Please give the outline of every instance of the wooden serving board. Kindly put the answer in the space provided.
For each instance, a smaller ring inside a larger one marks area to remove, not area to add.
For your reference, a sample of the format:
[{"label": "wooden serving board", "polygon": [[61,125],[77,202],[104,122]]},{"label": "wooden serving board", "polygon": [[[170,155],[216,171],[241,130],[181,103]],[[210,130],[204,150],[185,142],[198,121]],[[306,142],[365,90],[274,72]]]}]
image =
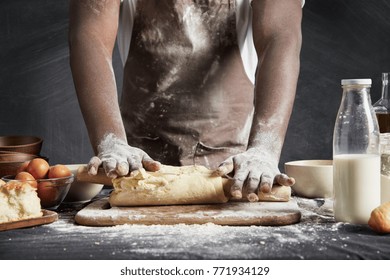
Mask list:
[{"label": "wooden serving board", "polygon": [[90,226],[110,226],[126,224],[160,225],[185,224],[199,224],[212,223],[220,225],[245,226],[254,225],[278,226],[299,223],[301,215],[298,205],[293,199],[288,202],[258,202],[254,203],[244,202],[231,202],[223,204],[191,205],[183,205],[139,207],[110,207],[107,197],[90,204],[76,214],[75,220],[78,224]]},{"label": "wooden serving board", "polygon": [[44,216],[40,217],[23,220],[12,222],[4,223],[0,224],[0,231],[2,231],[21,228],[30,227],[39,225],[48,224],[58,220],[58,214],[55,212],[48,210],[42,210]]}]

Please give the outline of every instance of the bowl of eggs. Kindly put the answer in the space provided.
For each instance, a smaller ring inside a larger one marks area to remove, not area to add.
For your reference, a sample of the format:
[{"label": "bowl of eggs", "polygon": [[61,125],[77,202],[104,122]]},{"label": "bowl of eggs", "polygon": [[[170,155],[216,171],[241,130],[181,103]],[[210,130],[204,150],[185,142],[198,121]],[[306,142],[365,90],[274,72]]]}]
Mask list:
[{"label": "bowl of eggs", "polygon": [[57,209],[60,204],[62,203],[70,188],[71,184],[74,180],[74,176],[70,170],[64,165],[59,164],[50,166],[46,160],[41,158],[35,158],[30,161],[27,161],[21,164],[18,169],[16,175],[11,175],[3,176],[1,179],[6,182],[11,181],[21,181],[29,183],[33,187],[37,189],[38,196],[41,201],[41,207],[45,209]]}]

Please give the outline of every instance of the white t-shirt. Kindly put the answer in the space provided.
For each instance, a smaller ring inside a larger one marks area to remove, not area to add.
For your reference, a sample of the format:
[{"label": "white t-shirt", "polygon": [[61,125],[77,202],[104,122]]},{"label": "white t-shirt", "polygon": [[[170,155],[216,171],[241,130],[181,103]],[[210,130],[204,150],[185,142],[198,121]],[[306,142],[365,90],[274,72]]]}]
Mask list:
[{"label": "white t-shirt", "polygon": [[[243,63],[247,76],[254,85],[256,68],[257,68],[258,59],[254,45],[252,33],[252,12],[250,2],[253,0],[236,0],[237,9],[236,12],[236,19],[237,39]],[[118,47],[123,64],[125,64],[129,50],[136,8],[136,4],[138,0],[122,0],[122,8],[119,21],[119,27],[117,39],[118,43]],[[306,0],[302,0],[302,8],[304,5]]]}]

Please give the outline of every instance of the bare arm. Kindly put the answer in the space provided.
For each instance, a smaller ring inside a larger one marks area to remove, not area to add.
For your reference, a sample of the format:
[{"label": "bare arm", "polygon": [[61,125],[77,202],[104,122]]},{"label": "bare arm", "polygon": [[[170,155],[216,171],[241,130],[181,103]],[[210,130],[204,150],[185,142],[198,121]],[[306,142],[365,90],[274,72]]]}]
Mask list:
[{"label": "bare arm", "polygon": [[253,37],[256,49],[259,59],[258,70],[256,78],[255,99],[255,113],[249,143],[249,148],[255,148],[269,152],[270,159],[278,162],[285,136],[294,101],[299,71],[299,57],[301,46],[301,24],[302,12],[300,0],[255,0],[252,2],[253,16]]},{"label": "bare arm", "polygon": [[120,7],[120,0],[70,0],[70,25],[69,32],[70,60],[73,77],[80,106],[88,131],[91,143],[97,156],[93,157],[90,161],[88,167],[90,174],[95,175],[99,166],[103,165],[107,175],[113,177],[125,175],[130,171],[144,167],[149,170],[159,170],[160,163],[154,161],[143,151],[135,147],[130,147],[127,143],[126,135],[120,111],[114,73],[112,65],[112,56],[117,33]]},{"label": "bare arm", "polygon": [[255,106],[255,114],[250,138],[249,147],[263,147],[273,153],[275,158],[279,159],[282,146],[293,105],[295,94],[299,70],[299,56],[301,44],[301,20],[302,14],[299,0],[255,0],[252,2],[253,12],[253,33],[254,41],[259,60],[255,92],[256,99]]},{"label": "bare arm", "polygon": [[301,45],[301,23],[302,13],[300,0],[252,0],[253,18],[252,22],[254,43],[259,59],[256,79],[255,96],[255,112],[247,151],[225,161],[219,169],[226,173],[233,170],[229,166],[233,166],[234,174],[234,183],[231,188],[232,196],[240,198],[244,192],[250,201],[258,200],[257,191],[269,192],[273,184],[292,185],[295,181],[278,171],[278,163],[293,105],[299,71],[299,57]]},{"label": "bare arm", "polygon": [[112,65],[112,57],[118,26],[120,0],[70,0],[70,7],[69,43],[70,47],[70,62],[74,81],[79,102],[88,130],[91,143],[96,154],[98,145],[102,140],[105,134],[112,133],[122,140],[126,141],[126,136],[120,113],[115,78]]}]

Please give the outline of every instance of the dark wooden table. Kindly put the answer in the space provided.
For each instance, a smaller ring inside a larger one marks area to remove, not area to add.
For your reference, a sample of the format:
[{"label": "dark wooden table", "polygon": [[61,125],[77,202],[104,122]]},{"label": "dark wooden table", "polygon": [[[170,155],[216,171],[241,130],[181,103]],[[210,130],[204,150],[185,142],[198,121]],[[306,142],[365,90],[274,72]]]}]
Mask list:
[{"label": "dark wooden table", "polygon": [[[16,260],[21,259],[38,259],[42,260],[51,259],[390,259],[390,235],[379,235],[370,230],[367,226],[359,226],[342,223],[335,223],[332,214],[332,200],[295,198],[302,210],[302,221],[298,224],[280,227],[264,227],[258,226],[242,227],[219,226],[211,224],[202,225],[148,226],[126,225],[111,227],[91,227],[81,226],[74,223],[74,216],[85,204],[62,205],[58,210],[59,220],[51,224],[28,228],[0,232],[0,259]],[[99,197],[107,195],[107,190],[103,190]]]}]

